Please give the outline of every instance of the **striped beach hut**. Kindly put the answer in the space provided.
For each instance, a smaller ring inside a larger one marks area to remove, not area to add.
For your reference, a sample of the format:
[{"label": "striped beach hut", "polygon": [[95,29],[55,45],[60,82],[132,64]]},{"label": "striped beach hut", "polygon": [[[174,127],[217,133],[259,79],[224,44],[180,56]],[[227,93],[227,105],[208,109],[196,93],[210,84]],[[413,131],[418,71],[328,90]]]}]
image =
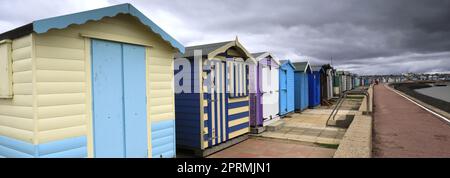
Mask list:
[{"label": "striped beach hut", "polygon": [[292,64],[295,66],[295,110],[298,111],[302,111],[308,108],[309,104],[309,85],[308,76],[312,74],[312,70],[309,62],[297,62]]},{"label": "striped beach hut", "polygon": [[251,92],[250,95],[251,100],[250,105],[251,110],[250,115],[250,125],[259,133],[258,128],[268,124],[279,119],[279,69],[280,65],[279,60],[274,57],[272,53],[266,52],[252,54],[255,59],[257,63],[256,68],[256,77],[249,77],[254,81],[250,82],[251,88],[255,88],[255,92]]},{"label": "striped beach hut", "polygon": [[280,105],[279,110],[281,116],[284,116],[290,113],[295,111],[295,102],[294,98],[295,96],[294,75],[295,68],[293,64],[288,60],[280,60],[280,64],[281,64],[279,71],[279,107]]},{"label": "striped beach hut", "polygon": [[[177,91],[175,95],[176,127],[176,133],[177,147],[186,151],[192,151],[198,156],[206,156],[235,143],[230,140],[242,140],[247,138],[247,134],[250,130],[249,117],[249,64],[254,65],[256,64],[252,56],[237,39],[231,41],[187,47],[185,53],[179,55],[175,63],[175,84],[184,90]],[[177,76],[182,76],[181,81]]]},{"label": "striped beach hut", "polygon": [[123,4],[64,16],[39,20],[0,35],[1,49],[6,49],[7,56],[0,56],[0,61],[6,61],[10,64],[0,68],[8,68],[7,72],[0,71],[0,77],[8,75],[7,82],[2,78],[1,85],[8,85],[8,91],[1,93],[0,106],[0,157],[171,157],[175,157],[175,120],[173,86],[173,60],[175,53],[185,51],[183,46],[130,4]]}]

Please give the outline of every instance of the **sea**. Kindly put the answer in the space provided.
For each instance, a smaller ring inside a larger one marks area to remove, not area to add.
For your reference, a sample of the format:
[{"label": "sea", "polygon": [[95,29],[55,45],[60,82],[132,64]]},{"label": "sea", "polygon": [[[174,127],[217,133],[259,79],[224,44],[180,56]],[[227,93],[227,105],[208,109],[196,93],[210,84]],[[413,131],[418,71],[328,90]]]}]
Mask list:
[{"label": "sea", "polygon": [[449,83],[448,81],[447,86],[435,86],[428,88],[418,89],[414,90],[422,94],[438,99],[445,101],[450,102],[450,81]]}]

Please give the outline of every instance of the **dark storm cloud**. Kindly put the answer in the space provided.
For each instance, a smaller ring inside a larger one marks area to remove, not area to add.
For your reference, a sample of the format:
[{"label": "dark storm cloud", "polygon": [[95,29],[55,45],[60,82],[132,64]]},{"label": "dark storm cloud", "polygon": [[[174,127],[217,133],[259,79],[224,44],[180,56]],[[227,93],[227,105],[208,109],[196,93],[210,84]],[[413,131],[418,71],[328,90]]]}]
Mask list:
[{"label": "dark storm cloud", "polygon": [[[179,40],[186,45],[200,44],[234,39],[236,35],[248,49],[254,52],[261,51],[270,51],[274,53],[280,58],[297,61],[310,60],[314,63],[329,63],[332,55],[334,64],[339,68],[349,70],[363,74],[413,72],[450,71],[450,19],[450,0],[434,0],[430,1],[418,0],[274,0],[160,0],[143,1],[139,0],[104,0],[94,2],[105,2],[111,4],[130,2]],[[13,13],[26,15],[17,15],[17,19],[29,18],[31,14],[23,13],[33,7],[14,5],[20,8],[26,8]],[[0,21],[15,21],[9,15],[6,19],[7,12],[2,13],[3,5],[0,14]],[[43,1],[32,6],[38,7],[46,7],[54,1]],[[47,15],[54,16],[50,12],[38,11],[38,18]],[[89,1],[83,1],[84,5],[77,8],[89,7]],[[65,7],[63,2],[57,7]]]}]

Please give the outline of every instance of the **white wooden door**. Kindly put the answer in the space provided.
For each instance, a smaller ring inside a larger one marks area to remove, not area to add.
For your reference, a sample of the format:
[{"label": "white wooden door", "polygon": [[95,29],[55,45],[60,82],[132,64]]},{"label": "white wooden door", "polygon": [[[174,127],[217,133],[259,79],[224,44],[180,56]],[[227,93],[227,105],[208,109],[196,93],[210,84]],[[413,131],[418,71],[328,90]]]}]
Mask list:
[{"label": "white wooden door", "polygon": [[263,66],[261,70],[261,74],[260,76],[262,87],[261,85],[262,98],[261,96],[262,112],[264,120],[270,118],[270,108],[272,107],[271,102],[272,98],[271,97],[270,91],[271,93],[271,74],[270,70],[267,66]]}]

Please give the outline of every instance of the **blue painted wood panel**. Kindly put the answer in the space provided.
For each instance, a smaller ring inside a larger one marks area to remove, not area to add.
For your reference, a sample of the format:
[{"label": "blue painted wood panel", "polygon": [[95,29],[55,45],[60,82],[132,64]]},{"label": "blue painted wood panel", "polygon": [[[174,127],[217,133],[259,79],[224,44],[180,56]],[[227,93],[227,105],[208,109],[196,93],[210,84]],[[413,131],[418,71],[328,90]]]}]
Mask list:
[{"label": "blue painted wood panel", "polygon": [[168,121],[164,121],[156,122],[152,123],[152,157],[155,158],[172,158],[176,156],[175,137],[175,120],[166,120]]},{"label": "blue painted wood panel", "polygon": [[[200,115],[201,102],[200,101],[200,94],[192,92],[190,93],[175,93],[175,102],[176,132],[176,141],[177,147],[192,148],[200,148],[201,140],[200,141],[201,136],[200,131],[204,128],[200,128],[200,119],[202,118]],[[202,79],[198,79],[198,71],[192,70],[189,72],[191,73],[190,80],[184,79],[182,83],[184,85],[191,84],[191,91],[194,91],[194,88],[199,88]],[[177,69],[173,72],[176,74],[180,72],[185,72],[183,68]],[[194,69],[194,60],[190,59],[190,65],[191,69]],[[175,63],[180,62],[176,60]],[[175,86],[179,86],[176,83]]]},{"label": "blue painted wood panel", "polygon": [[279,72],[280,93],[279,100],[280,111],[280,115],[284,115],[287,114],[288,110],[287,109],[287,70],[283,69],[280,69]]},{"label": "blue painted wood panel", "polygon": [[54,141],[42,144],[36,145],[11,138],[3,136],[0,136],[0,157],[11,158],[48,158],[83,158],[87,157],[87,145],[86,136],[77,137]]},{"label": "blue painted wood panel", "polygon": [[92,40],[92,75],[94,138],[94,153],[95,157],[148,157],[148,144],[146,102],[146,64],[145,59],[146,54],[145,47],[100,40]]},{"label": "blue painted wood panel", "polygon": [[289,67],[293,65],[289,65],[287,72],[287,108],[288,112],[294,112],[295,110],[295,85],[294,69],[295,68]]},{"label": "blue painted wood panel", "polygon": [[315,107],[319,105],[320,105],[320,72],[318,72],[314,71],[313,73],[308,75],[309,87],[309,107]]},{"label": "blue painted wood panel", "polygon": [[94,153],[96,157],[124,157],[125,149],[124,127],[123,96],[123,82],[122,78],[123,73],[122,66],[122,44],[99,40],[92,40],[92,85],[93,109],[94,143]]},{"label": "blue painted wood panel", "polygon": [[309,102],[308,85],[309,87],[308,80],[308,74],[304,72],[300,71],[296,71],[295,74],[295,109],[298,110],[302,111],[308,108]]},{"label": "blue painted wood panel", "polygon": [[280,105],[280,115],[284,115],[288,113],[293,112],[295,109],[295,77],[294,73],[295,69],[289,60],[285,60],[280,67],[279,79],[280,85],[280,99],[279,97]]},{"label": "blue painted wood panel", "polygon": [[146,52],[144,47],[135,45],[123,44],[123,67],[124,99],[125,123],[126,157],[148,157],[147,117],[146,106]]}]

